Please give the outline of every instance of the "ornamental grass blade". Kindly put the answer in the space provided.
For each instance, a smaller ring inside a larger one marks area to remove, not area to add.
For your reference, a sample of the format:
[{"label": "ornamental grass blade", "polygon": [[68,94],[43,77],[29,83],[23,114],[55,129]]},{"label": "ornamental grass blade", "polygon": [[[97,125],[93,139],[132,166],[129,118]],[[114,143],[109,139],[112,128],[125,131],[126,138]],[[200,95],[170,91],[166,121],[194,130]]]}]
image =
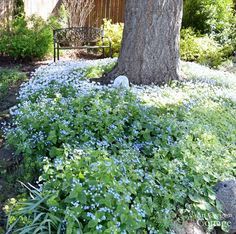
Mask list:
[{"label": "ornamental grass blade", "polygon": [[15,226],[19,220],[19,217],[13,224],[9,226],[9,218],[7,221],[7,225],[6,226],[7,230],[6,234],[10,234]]}]

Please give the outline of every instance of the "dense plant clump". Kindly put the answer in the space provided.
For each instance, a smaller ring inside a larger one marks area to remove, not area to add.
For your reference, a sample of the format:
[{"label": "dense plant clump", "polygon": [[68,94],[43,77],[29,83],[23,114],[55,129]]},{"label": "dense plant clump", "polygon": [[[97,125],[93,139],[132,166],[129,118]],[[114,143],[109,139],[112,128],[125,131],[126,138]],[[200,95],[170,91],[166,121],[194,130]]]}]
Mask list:
[{"label": "dense plant clump", "polygon": [[98,78],[102,77],[105,74],[109,72],[113,69],[116,64],[116,62],[112,62],[112,63],[104,65],[100,65],[92,66],[87,69],[86,69],[84,74],[86,77],[87,78]]},{"label": "dense plant clump", "polygon": [[220,220],[221,212],[220,205],[216,200],[213,188],[217,181],[235,176],[234,166],[235,162],[236,121],[234,117],[236,113],[235,82],[236,77],[229,73],[214,71],[192,63],[182,63],[182,72],[189,78],[183,82],[174,83],[170,86],[132,86],[130,90],[115,89],[111,86],[104,87],[86,80],[89,72],[97,66],[105,70],[115,64],[115,59],[96,61],[62,62],[39,68],[31,80],[22,87],[20,94],[20,104],[12,111],[15,127],[7,131],[8,142],[24,155],[24,168],[29,171],[33,168],[37,171],[39,188],[30,187],[32,197],[16,205],[9,219],[9,230],[13,229],[16,233],[33,232],[38,233],[42,232],[53,233],[65,231],[71,233],[173,233],[172,223],[187,220],[202,220],[207,221]]},{"label": "dense plant clump", "polygon": [[0,68],[0,101],[6,95],[9,90],[9,88],[15,85],[20,81],[22,81],[26,80],[26,76],[24,73],[20,72],[16,69],[10,69]]},{"label": "dense plant clump", "polygon": [[[195,61],[201,64],[206,65],[212,67],[218,67],[229,58],[231,57],[236,45],[233,34],[231,39],[228,39],[227,43],[221,43],[216,40],[214,36],[210,36],[205,34],[196,33],[193,28],[184,28],[181,30],[180,51],[180,55],[182,60],[187,61]],[[112,40],[113,56],[118,56],[120,51],[122,38],[123,28],[123,24],[114,24],[109,20],[105,20],[104,23],[105,35],[109,36]],[[109,50],[105,51],[107,56],[109,55]]]},{"label": "dense plant clump", "polygon": [[[113,57],[118,57],[120,51],[122,38],[123,34],[124,23],[112,23],[112,21],[110,20],[104,19],[104,23],[103,25],[105,36],[110,38],[112,43],[112,53]],[[105,55],[109,56],[109,49],[105,49]],[[102,43],[101,41],[100,44]]]},{"label": "dense plant clump", "polygon": [[[214,55],[209,56],[212,51],[213,47],[211,45],[209,50],[206,50],[206,53],[208,53],[209,59],[209,64],[211,65],[212,60],[216,60],[216,57],[219,57],[219,62],[223,59],[228,58],[232,55],[234,50],[236,50],[236,41],[235,32],[236,22],[234,4],[234,0],[228,0],[224,1],[218,0],[214,1],[210,0],[184,0],[184,9],[183,20],[182,25],[184,29],[191,28],[198,34],[206,35],[210,36],[212,45],[218,43],[220,46],[215,47],[217,55],[213,56]],[[203,40],[202,43],[206,42],[208,45],[207,40]],[[199,35],[198,37],[194,40],[198,40]],[[201,50],[200,44],[198,44],[200,47],[199,49]],[[192,33],[190,36],[194,36]],[[194,47],[196,48],[196,43]],[[187,30],[185,33],[189,31]]]},{"label": "dense plant clump", "polygon": [[193,28],[197,31],[199,31],[203,34],[218,34],[222,36],[226,33],[229,35],[229,31],[232,27],[235,22],[234,19],[234,5],[232,0],[227,0],[223,1],[219,0],[211,1],[213,0],[184,0],[184,9],[183,20],[182,24],[185,29],[189,27]]},{"label": "dense plant clump", "polygon": [[23,16],[21,17],[17,17],[13,19],[10,26],[10,30],[7,28],[2,28],[0,31],[0,53],[11,57],[17,59],[41,59],[50,52],[52,51],[53,40],[52,31],[52,27],[57,26],[56,20],[52,19],[46,22],[39,17],[33,16],[27,19]]},{"label": "dense plant clump", "polygon": [[231,44],[231,46],[227,44],[223,46],[221,45],[215,40],[207,35],[198,35],[190,28],[186,29],[182,29],[181,33],[180,50],[180,54],[182,59],[186,61],[195,61],[201,64],[210,66],[211,67],[217,67],[229,57],[231,56],[233,50],[233,46]]},{"label": "dense plant clump", "polygon": [[13,4],[13,17],[19,17],[24,16],[25,12],[24,14],[24,1],[22,0],[15,0]]}]

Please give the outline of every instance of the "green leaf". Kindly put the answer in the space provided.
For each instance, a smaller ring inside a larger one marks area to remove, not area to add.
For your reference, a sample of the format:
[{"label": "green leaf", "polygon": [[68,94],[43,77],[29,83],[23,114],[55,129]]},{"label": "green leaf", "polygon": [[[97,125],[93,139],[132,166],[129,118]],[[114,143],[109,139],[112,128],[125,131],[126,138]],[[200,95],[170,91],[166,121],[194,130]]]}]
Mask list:
[{"label": "green leaf", "polygon": [[191,201],[196,202],[201,202],[202,198],[197,194],[194,195],[190,194],[188,195]]},{"label": "green leaf", "polygon": [[208,203],[205,201],[203,200],[199,203],[198,203],[194,205],[202,210],[206,210],[211,211],[212,210],[212,206]]},{"label": "green leaf", "polygon": [[91,228],[95,228],[97,226],[98,222],[97,220],[90,220],[88,224],[88,227]]},{"label": "green leaf", "polygon": [[57,142],[57,135],[55,130],[51,130],[49,133],[49,135],[47,139],[47,140],[52,142],[54,144],[58,143]]}]

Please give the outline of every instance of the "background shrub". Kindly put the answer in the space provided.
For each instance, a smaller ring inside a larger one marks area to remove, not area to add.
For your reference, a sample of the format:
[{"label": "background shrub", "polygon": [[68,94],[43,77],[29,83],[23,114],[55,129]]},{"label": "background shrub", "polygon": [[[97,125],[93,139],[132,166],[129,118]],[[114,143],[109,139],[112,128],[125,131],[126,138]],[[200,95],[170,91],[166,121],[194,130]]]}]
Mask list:
[{"label": "background shrub", "polygon": [[[124,24],[120,23],[117,23],[113,24],[111,20],[104,19],[104,28],[105,36],[109,37],[111,39],[112,43],[112,50],[113,57],[118,57],[120,51],[122,38],[123,34],[123,32]],[[105,55],[108,56],[109,56],[109,49],[106,49],[105,51]],[[100,43],[101,45],[101,42]]]},{"label": "background shrub", "polygon": [[236,50],[236,30],[235,32],[236,25],[236,21],[234,4],[235,4],[233,0],[228,0],[224,1],[218,0],[213,1],[211,0],[184,0],[184,11],[182,24],[183,28],[192,28],[196,32],[200,32],[200,34],[204,34],[208,35],[219,43],[223,47],[222,54],[222,58],[228,57],[232,56],[234,50]]},{"label": "background shrub", "polygon": [[219,0],[184,0],[184,9],[183,20],[182,24],[184,28],[192,27],[194,30],[199,31],[203,34],[211,34],[213,33],[218,34],[231,27],[234,18],[233,13],[233,0],[227,0],[223,1]]},{"label": "background shrub", "polygon": [[54,27],[57,25],[55,20],[53,19],[47,22],[43,21],[40,17],[33,16],[26,19],[23,17],[18,17],[14,19],[11,23],[10,30],[4,29],[0,31],[1,36],[0,39],[0,52],[6,55],[10,56],[15,59],[41,59],[50,52],[52,51],[53,41],[52,31],[52,27]]},{"label": "background shrub", "polygon": [[186,61],[196,61],[201,64],[207,65],[211,67],[216,67],[222,63],[227,52],[225,47],[222,46],[212,38],[206,35],[203,35],[197,34],[190,28],[186,29],[182,29],[181,32],[180,50],[181,58]]},{"label": "background shrub", "polygon": [[[198,29],[197,25],[192,25],[195,27],[183,28],[181,32],[180,51],[181,59],[188,61],[195,61],[202,64],[212,67],[217,67],[223,63],[226,60],[232,56],[233,52],[236,48],[236,40],[234,36],[234,31],[230,26],[230,33],[226,29],[219,34],[210,35],[200,33],[204,30],[196,31]],[[113,52],[113,56],[118,57],[121,46],[122,37],[123,29],[123,24],[113,24],[111,20],[104,20],[105,35],[109,36],[112,40]],[[224,38],[224,42],[217,40],[216,36]],[[105,54],[109,57],[109,50],[105,50]],[[199,15],[198,17],[202,19],[205,22],[204,16]],[[199,24],[202,24],[201,21],[198,21]]]},{"label": "background shrub", "polygon": [[24,16],[25,12],[24,14],[24,1],[22,0],[15,0],[13,4],[13,17],[16,18],[14,17],[19,17]]}]

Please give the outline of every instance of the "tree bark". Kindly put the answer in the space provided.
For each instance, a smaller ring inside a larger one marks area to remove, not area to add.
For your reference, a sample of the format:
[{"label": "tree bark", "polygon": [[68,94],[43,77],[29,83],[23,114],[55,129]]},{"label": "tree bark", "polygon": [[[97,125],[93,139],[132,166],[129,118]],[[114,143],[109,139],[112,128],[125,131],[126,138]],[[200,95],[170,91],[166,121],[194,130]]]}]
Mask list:
[{"label": "tree bark", "polygon": [[115,78],[119,75],[126,75],[131,83],[136,84],[163,84],[175,79],[179,79],[179,45],[180,31],[182,18],[183,0],[126,0],[125,17],[125,23],[121,50],[117,66],[102,80],[106,83],[110,80]]}]

